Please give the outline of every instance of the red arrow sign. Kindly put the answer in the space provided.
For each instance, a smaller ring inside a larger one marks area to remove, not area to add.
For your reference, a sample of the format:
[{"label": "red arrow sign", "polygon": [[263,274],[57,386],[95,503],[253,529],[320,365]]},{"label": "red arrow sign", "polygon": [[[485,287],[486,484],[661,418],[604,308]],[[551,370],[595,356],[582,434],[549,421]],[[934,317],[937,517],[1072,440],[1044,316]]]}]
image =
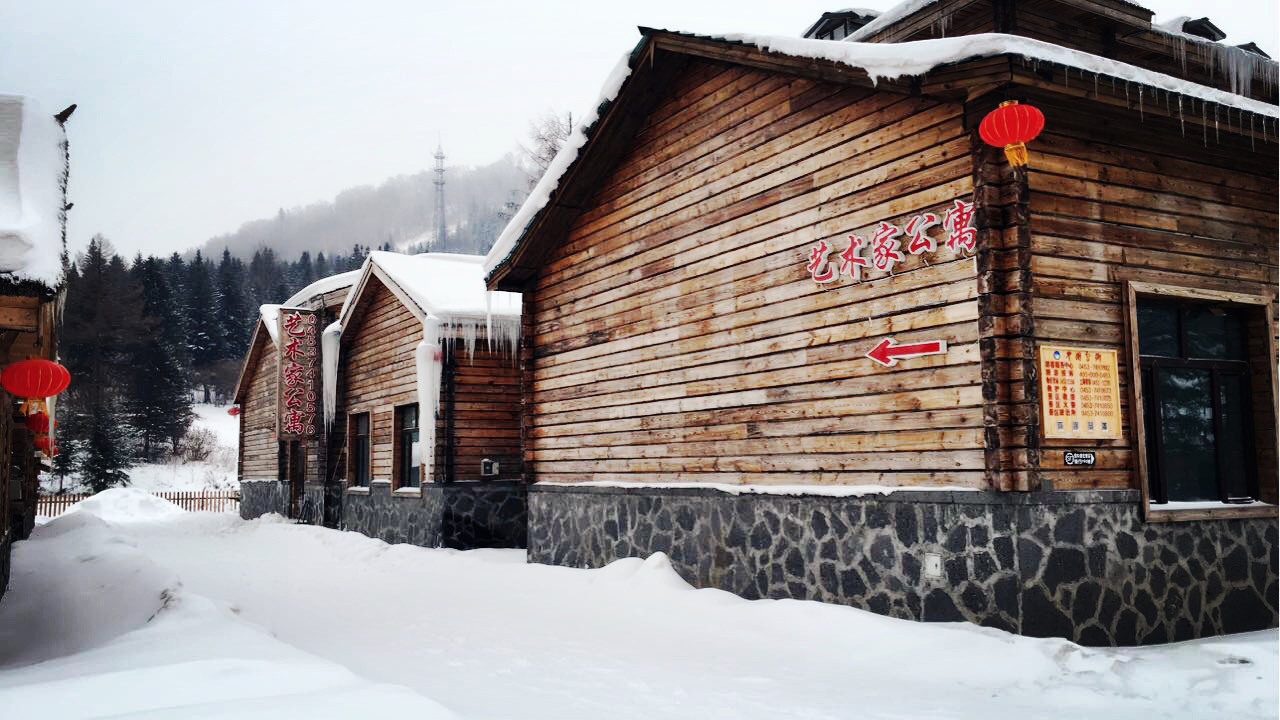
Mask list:
[{"label": "red arrow sign", "polygon": [[885,367],[890,367],[896,364],[899,359],[945,353],[947,349],[946,342],[939,340],[903,345],[896,345],[891,338],[885,338],[874,348],[865,355]]}]

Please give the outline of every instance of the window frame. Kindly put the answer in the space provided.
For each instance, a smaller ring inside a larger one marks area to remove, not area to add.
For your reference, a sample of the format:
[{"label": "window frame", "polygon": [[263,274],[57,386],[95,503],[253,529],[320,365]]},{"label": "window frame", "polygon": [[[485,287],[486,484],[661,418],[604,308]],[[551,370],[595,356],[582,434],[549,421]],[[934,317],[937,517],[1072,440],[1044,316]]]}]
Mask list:
[{"label": "window frame", "polygon": [[[415,484],[405,484],[405,480],[409,475],[405,468],[405,435],[410,429],[421,437],[421,416],[419,404],[415,402],[394,406],[393,411],[393,471],[392,476],[393,490],[420,490],[423,484],[423,465],[420,461],[417,466]],[[415,424],[411,429],[405,426],[403,421],[404,413],[410,408],[414,408]]]},{"label": "window frame", "polygon": [[[372,484],[373,477],[372,468],[372,413],[367,410],[348,413],[347,454],[348,458],[347,469],[347,482],[348,488],[357,488],[368,489]],[[360,464],[356,460],[355,444],[358,437],[364,437],[365,459],[363,466],[365,478],[365,482],[361,483],[359,476]],[[362,436],[356,433],[357,424],[362,417],[366,423],[366,433]]]},{"label": "window frame", "polygon": [[[1125,280],[1123,288],[1125,339],[1129,376],[1129,410],[1136,478],[1141,497],[1142,518],[1148,522],[1183,521],[1223,518],[1262,517],[1277,517],[1276,505],[1258,504],[1201,509],[1168,509],[1152,506],[1152,499],[1145,408],[1147,396],[1143,387],[1143,375],[1147,366],[1140,353],[1137,315],[1139,297],[1180,301],[1202,301],[1240,305],[1245,312],[1261,311],[1266,331],[1265,341],[1269,359],[1265,373],[1259,373],[1247,357],[1244,361],[1253,377],[1246,374],[1251,403],[1257,399],[1257,389],[1270,386],[1270,411],[1275,418],[1277,392],[1276,345],[1275,341],[1276,327],[1272,306],[1274,299],[1269,296]],[[1165,359],[1159,362],[1165,366],[1195,367],[1204,365],[1205,361]],[[1251,437],[1253,457],[1249,461],[1255,472],[1254,484],[1261,494],[1260,480],[1257,476],[1257,448]],[[1184,343],[1182,324],[1179,320],[1179,348]],[[1217,383],[1213,382],[1213,392],[1217,392]],[[1215,424],[1220,421],[1215,411]],[[1231,361],[1206,361],[1212,363]],[[1153,400],[1155,389],[1151,388]]]}]

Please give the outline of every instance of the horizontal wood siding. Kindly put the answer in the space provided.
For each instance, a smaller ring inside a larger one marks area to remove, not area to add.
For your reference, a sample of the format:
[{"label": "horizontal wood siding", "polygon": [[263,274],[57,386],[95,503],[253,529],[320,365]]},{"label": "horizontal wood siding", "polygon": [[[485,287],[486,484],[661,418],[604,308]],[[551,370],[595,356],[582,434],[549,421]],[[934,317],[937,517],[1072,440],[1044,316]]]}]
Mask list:
[{"label": "horizontal wood siding", "polygon": [[278,449],[276,437],[276,387],[277,361],[275,347],[266,332],[257,335],[256,347],[251,348],[251,365],[247,382],[248,389],[241,403],[240,428],[241,481],[278,480]]},{"label": "horizontal wood siding", "polygon": [[499,462],[500,477],[504,479],[519,477],[521,473],[520,408],[519,367],[510,353],[490,351],[482,339],[477,345],[473,356],[469,356],[456,342],[453,347],[455,361],[452,398],[452,439],[455,480],[468,481],[482,480],[481,471],[481,460],[491,459]]},{"label": "horizontal wood siding", "polygon": [[[973,197],[969,141],[959,105],[708,63],[693,63],[654,110],[623,158],[542,269],[532,293],[534,365],[530,443],[525,452],[537,480],[765,483],[985,484],[975,261],[942,248],[926,258],[908,256],[891,277],[872,271],[860,285],[844,277],[823,290],[804,270],[809,247],[820,239],[843,251],[852,232],[869,239],[881,219],[904,225],[911,215],[928,209],[939,214],[955,199]],[[944,339],[952,346],[947,355],[919,358],[885,369],[863,356],[887,335],[899,340]]]},{"label": "horizontal wood siding", "polygon": [[[338,390],[345,414],[369,412],[371,421],[371,480],[389,482],[392,478],[394,406],[417,403],[415,348],[422,339],[422,324],[376,276],[371,276],[357,311],[343,333]],[[334,426],[345,428],[347,414]]]},{"label": "horizontal wood siding", "polygon": [[[1044,440],[1041,458],[1042,477],[1058,488],[1136,487],[1135,443],[1129,423],[1127,386],[1131,379],[1124,339],[1122,282],[1128,280],[1275,296],[1277,279],[1277,186],[1274,145],[1242,139],[1224,130],[1219,137],[1182,139],[1177,122],[1141,120],[1134,111],[1122,117],[1092,116],[1086,120],[1067,106],[1045,106],[1052,120],[1033,146],[1030,175],[1032,302],[1035,341],[1121,349],[1121,393],[1125,418],[1123,440],[1091,442]],[[1097,465],[1088,469],[1069,469],[1062,463],[1065,448],[1098,449]],[[1263,462],[1275,469],[1274,430],[1264,435]],[[1273,429],[1271,401],[1255,402],[1260,422]],[[1253,348],[1259,359],[1267,352],[1259,337]]]}]

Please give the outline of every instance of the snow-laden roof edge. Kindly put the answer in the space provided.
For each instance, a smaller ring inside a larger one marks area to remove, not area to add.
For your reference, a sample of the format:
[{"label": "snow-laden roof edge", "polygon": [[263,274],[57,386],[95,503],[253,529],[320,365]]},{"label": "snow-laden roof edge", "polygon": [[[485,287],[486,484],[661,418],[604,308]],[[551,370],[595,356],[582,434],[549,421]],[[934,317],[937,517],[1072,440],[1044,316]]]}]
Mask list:
[{"label": "snow-laden roof edge", "polygon": [[267,330],[272,343],[278,347],[279,345],[278,326],[279,312],[281,308],[285,306],[280,304],[262,304],[259,309],[259,314],[262,322]]},{"label": "snow-laden roof edge", "polygon": [[33,99],[19,95],[0,94],[0,277],[37,282],[53,289],[62,282],[63,221],[65,200],[66,142],[65,130],[53,114],[47,112]]},{"label": "snow-laden roof edge", "polygon": [[358,279],[360,275],[360,270],[353,270],[328,276],[315,281],[297,292],[283,303],[284,305],[294,307],[311,300],[322,295],[352,286]]},{"label": "snow-laden roof edge", "polygon": [[[722,35],[690,35],[703,39],[739,43],[788,56],[837,62],[866,71],[873,83],[883,79],[922,75],[939,66],[979,58],[1011,54],[1031,60],[1058,64],[1270,117],[1280,117],[1280,107],[1140,67],[1027,37],[996,33],[989,33],[895,43],[866,43],[733,33]],[[520,208],[505,227],[484,260],[484,271],[487,279],[511,257],[534,219],[547,203],[589,139],[593,127],[629,77],[633,53],[626,54],[608,75],[596,106],[573,131]],[[924,5],[938,0],[920,0]]]},{"label": "snow-laden roof edge", "polygon": [[941,0],[905,0],[880,13],[871,21],[848,36],[847,40],[857,42],[902,19],[940,1]]},{"label": "snow-laden roof edge", "polygon": [[563,176],[588,140],[592,129],[610,103],[615,99],[624,82],[630,76],[632,52],[628,52],[621,57],[607,77],[597,101],[589,112],[582,116],[582,121],[576,126],[520,208],[508,223],[484,259],[483,268],[486,277],[507,259],[514,250],[526,227],[547,203]]},{"label": "snow-laden roof edge", "polygon": [[373,250],[366,259],[358,279],[349,292],[339,315],[339,322],[344,326],[370,276],[376,275],[422,316],[432,315],[442,318],[519,318],[521,311],[521,296],[517,293],[487,290],[484,281],[484,256],[448,253],[426,253],[411,255]]}]

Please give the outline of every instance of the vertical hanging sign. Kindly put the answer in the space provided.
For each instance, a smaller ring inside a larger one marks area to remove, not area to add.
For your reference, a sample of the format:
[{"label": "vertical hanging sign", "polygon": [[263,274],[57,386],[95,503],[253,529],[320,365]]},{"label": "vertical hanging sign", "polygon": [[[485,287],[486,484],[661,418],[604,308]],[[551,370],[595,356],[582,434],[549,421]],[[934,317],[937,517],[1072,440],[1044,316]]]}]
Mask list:
[{"label": "vertical hanging sign", "polygon": [[317,410],[318,320],[316,311],[298,308],[282,308],[279,312],[279,337],[280,341],[277,384],[277,430],[279,440],[307,440],[315,434]]}]

